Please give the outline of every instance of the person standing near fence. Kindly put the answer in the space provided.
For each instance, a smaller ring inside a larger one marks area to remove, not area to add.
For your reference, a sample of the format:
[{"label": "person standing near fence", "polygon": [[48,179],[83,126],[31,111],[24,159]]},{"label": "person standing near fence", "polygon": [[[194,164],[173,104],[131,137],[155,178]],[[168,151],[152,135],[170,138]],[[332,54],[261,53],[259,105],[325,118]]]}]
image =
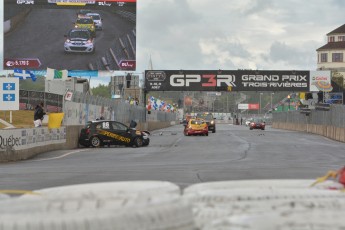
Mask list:
[{"label": "person standing near fence", "polygon": [[44,104],[42,103],[44,102],[42,102],[37,105],[36,104],[34,115],[34,123],[35,127],[39,127],[42,126],[42,121],[43,119],[45,114],[46,114],[43,109]]}]

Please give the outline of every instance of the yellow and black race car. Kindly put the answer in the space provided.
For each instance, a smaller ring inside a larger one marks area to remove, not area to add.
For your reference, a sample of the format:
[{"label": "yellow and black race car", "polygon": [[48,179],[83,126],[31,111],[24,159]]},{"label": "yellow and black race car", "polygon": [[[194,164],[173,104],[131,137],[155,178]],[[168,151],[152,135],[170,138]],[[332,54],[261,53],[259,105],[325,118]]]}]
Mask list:
[{"label": "yellow and black race car", "polygon": [[140,131],[135,129],[135,127],[129,127],[122,123],[116,121],[108,120],[98,120],[87,122],[86,126],[81,130],[79,138],[79,144],[86,147],[98,147],[106,145],[119,145],[140,147],[149,145],[150,140],[149,137],[150,133],[147,131]]}]

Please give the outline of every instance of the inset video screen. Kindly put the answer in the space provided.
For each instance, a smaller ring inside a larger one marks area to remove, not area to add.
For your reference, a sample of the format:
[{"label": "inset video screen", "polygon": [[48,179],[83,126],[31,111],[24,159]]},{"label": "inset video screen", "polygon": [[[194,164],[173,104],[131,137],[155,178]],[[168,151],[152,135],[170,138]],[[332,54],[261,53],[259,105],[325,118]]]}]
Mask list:
[{"label": "inset video screen", "polygon": [[102,1],[96,0],[4,0],[4,61],[3,66],[4,70],[19,68],[23,69],[38,70],[47,68],[73,70],[136,70],[136,0],[106,0]]}]

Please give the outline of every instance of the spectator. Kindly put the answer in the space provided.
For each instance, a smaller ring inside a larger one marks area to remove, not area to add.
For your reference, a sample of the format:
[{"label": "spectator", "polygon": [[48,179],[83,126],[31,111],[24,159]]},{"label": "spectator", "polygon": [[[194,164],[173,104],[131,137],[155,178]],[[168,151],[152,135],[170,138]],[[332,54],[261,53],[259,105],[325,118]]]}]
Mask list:
[{"label": "spectator", "polygon": [[39,127],[42,126],[42,121],[44,117],[45,114],[46,116],[46,114],[43,109],[44,105],[43,102],[42,102],[37,105],[36,104],[34,115],[34,123],[35,127]]}]

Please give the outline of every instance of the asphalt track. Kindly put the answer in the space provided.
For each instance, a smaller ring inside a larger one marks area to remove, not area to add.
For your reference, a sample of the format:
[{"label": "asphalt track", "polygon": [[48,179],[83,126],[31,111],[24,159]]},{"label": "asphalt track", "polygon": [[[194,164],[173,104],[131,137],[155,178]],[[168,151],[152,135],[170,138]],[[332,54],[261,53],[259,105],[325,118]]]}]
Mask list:
[{"label": "asphalt track", "polygon": [[152,132],[150,146],[141,148],[112,147],[96,148],[83,148],[66,151],[57,151],[45,153],[29,160],[11,163],[0,164],[0,190],[33,190],[58,186],[99,182],[149,180],[170,181],[183,188],[189,185],[204,182],[255,179],[315,179],[323,175],[330,170],[336,170],[343,166],[345,161],[345,143],[338,142],[316,135],[299,132],[274,129],[268,126],[266,130],[251,130],[247,127],[224,124],[217,124],[217,133],[210,133],[208,137],[204,136],[184,136],[182,132],[184,126],[178,125]]}]

